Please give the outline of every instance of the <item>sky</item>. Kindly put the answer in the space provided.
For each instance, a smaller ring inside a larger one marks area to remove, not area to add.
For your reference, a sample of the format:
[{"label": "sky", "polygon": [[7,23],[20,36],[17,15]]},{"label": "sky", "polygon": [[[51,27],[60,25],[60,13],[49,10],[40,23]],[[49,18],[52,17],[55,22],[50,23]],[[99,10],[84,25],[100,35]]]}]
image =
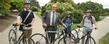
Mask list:
[{"label": "sky", "polygon": [[[96,2],[102,4],[104,8],[109,8],[109,0],[91,0],[92,2]],[[36,0],[39,2],[40,6],[43,6],[51,0]],[[73,0],[75,4],[76,2],[76,4],[79,3],[85,2],[90,0]]]}]

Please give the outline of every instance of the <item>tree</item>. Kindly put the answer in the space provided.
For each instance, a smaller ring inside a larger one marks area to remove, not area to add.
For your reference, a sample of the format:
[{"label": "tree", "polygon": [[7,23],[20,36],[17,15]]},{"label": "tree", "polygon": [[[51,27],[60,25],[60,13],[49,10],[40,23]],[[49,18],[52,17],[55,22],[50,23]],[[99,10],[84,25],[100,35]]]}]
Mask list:
[{"label": "tree", "polygon": [[[16,9],[20,10],[18,11],[22,10],[24,2],[23,1],[25,0],[11,0],[11,5],[15,5],[16,7]],[[12,6],[10,7],[15,7],[13,6]]]},{"label": "tree", "polygon": [[[57,6],[57,11],[61,14],[61,18],[66,15],[66,12],[69,11],[73,12],[74,8],[73,6],[72,8],[72,5],[68,3],[66,3],[60,2],[62,3],[57,2],[56,4],[58,7]],[[43,7],[42,6],[43,10],[42,8],[42,13],[46,12],[47,11],[51,10],[51,5],[55,3],[49,3],[47,4]]]},{"label": "tree", "polygon": [[74,10],[73,13],[73,19],[74,21],[72,22],[76,23],[80,23],[82,20],[84,14],[83,11],[78,9],[79,10]]},{"label": "tree", "polygon": [[105,8],[104,10],[103,8],[103,12],[102,16],[106,16],[109,15],[109,8]]},{"label": "tree", "polygon": [[96,3],[89,1],[85,3],[79,3],[78,5],[78,9],[80,9],[84,11],[88,10],[86,9],[91,9],[92,11],[92,15],[95,16],[96,20],[100,20],[99,19],[100,14],[102,14],[103,6],[102,4]]},{"label": "tree", "polygon": [[[12,4],[10,5],[15,5],[18,10],[21,11],[24,5],[24,0],[11,0],[11,2]],[[30,1],[32,8],[33,11],[40,11],[40,6],[37,0],[30,0]],[[14,6],[12,6],[12,7],[13,7]]]},{"label": "tree", "polygon": [[31,0],[32,10],[35,11],[40,11],[41,9],[41,8],[38,1],[36,0]]},{"label": "tree", "polygon": [[8,0],[1,0],[0,3],[0,16],[5,16],[9,15],[10,9],[9,11],[10,7],[10,4],[11,0],[6,1]]},{"label": "tree", "polygon": [[70,4],[75,8],[77,8],[77,5],[72,1],[74,0],[51,0],[51,3],[61,2],[59,3],[63,2],[64,3],[69,3]]},{"label": "tree", "polygon": [[[75,6],[71,6],[74,5],[71,3],[74,3],[72,0],[52,0],[44,6],[42,8],[42,16],[44,12],[51,10],[51,5],[55,3],[56,3],[57,7],[57,11],[60,13],[60,17],[61,19],[67,15],[67,11],[68,11],[72,12],[72,16],[75,20],[75,23],[80,23],[81,19],[82,19],[83,13],[81,10],[75,9]],[[75,4],[75,5],[76,5],[77,4]]]},{"label": "tree", "polygon": [[[68,10],[72,11],[76,6],[75,7],[76,4],[71,0],[52,0],[44,6],[42,8],[42,13],[46,11],[44,10],[50,10],[52,2],[53,3],[57,3],[58,7],[57,11],[59,11],[61,13],[66,11],[70,11]],[[72,10],[72,8],[73,8],[73,9]]]}]

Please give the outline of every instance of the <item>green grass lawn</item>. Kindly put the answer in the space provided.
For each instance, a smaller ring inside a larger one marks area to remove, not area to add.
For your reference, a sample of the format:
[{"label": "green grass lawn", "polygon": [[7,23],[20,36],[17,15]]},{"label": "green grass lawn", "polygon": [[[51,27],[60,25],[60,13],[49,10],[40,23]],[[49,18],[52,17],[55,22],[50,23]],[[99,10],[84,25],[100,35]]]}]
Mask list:
[{"label": "green grass lawn", "polygon": [[74,30],[78,28],[77,25],[79,24],[75,23],[74,23],[72,27]]},{"label": "green grass lawn", "polygon": [[106,35],[99,40],[99,44],[109,44],[109,33],[106,34]]}]

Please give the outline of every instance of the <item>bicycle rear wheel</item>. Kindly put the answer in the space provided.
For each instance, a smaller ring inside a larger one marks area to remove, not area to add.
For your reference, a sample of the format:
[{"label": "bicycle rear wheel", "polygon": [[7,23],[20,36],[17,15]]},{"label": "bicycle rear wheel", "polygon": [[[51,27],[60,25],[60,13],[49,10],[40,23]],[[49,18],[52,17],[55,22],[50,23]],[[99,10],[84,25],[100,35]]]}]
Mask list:
[{"label": "bicycle rear wheel", "polygon": [[87,38],[85,44],[96,44],[95,40],[93,39],[95,38],[89,37],[91,38]]},{"label": "bicycle rear wheel", "polygon": [[31,40],[32,38],[35,43],[36,44],[48,44],[48,41],[45,36],[39,33],[35,33],[37,34],[34,34],[31,36]]},{"label": "bicycle rear wheel", "polygon": [[17,39],[17,37],[16,33],[12,28],[9,32],[8,36],[9,42],[9,44],[15,44]]},{"label": "bicycle rear wheel", "polygon": [[67,35],[66,37],[66,35],[58,41],[58,44],[75,44],[75,38],[73,34],[71,34],[71,37]]}]

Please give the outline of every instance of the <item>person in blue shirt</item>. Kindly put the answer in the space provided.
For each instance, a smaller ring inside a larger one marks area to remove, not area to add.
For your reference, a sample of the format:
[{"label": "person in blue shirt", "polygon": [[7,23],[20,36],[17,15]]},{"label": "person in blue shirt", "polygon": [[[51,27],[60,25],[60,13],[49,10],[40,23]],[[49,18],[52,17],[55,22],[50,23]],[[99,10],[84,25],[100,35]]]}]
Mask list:
[{"label": "person in blue shirt", "polygon": [[72,13],[70,12],[68,12],[66,18],[65,16],[62,20],[62,22],[66,28],[66,33],[71,33],[72,29],[73,20],[72,15]]}]

